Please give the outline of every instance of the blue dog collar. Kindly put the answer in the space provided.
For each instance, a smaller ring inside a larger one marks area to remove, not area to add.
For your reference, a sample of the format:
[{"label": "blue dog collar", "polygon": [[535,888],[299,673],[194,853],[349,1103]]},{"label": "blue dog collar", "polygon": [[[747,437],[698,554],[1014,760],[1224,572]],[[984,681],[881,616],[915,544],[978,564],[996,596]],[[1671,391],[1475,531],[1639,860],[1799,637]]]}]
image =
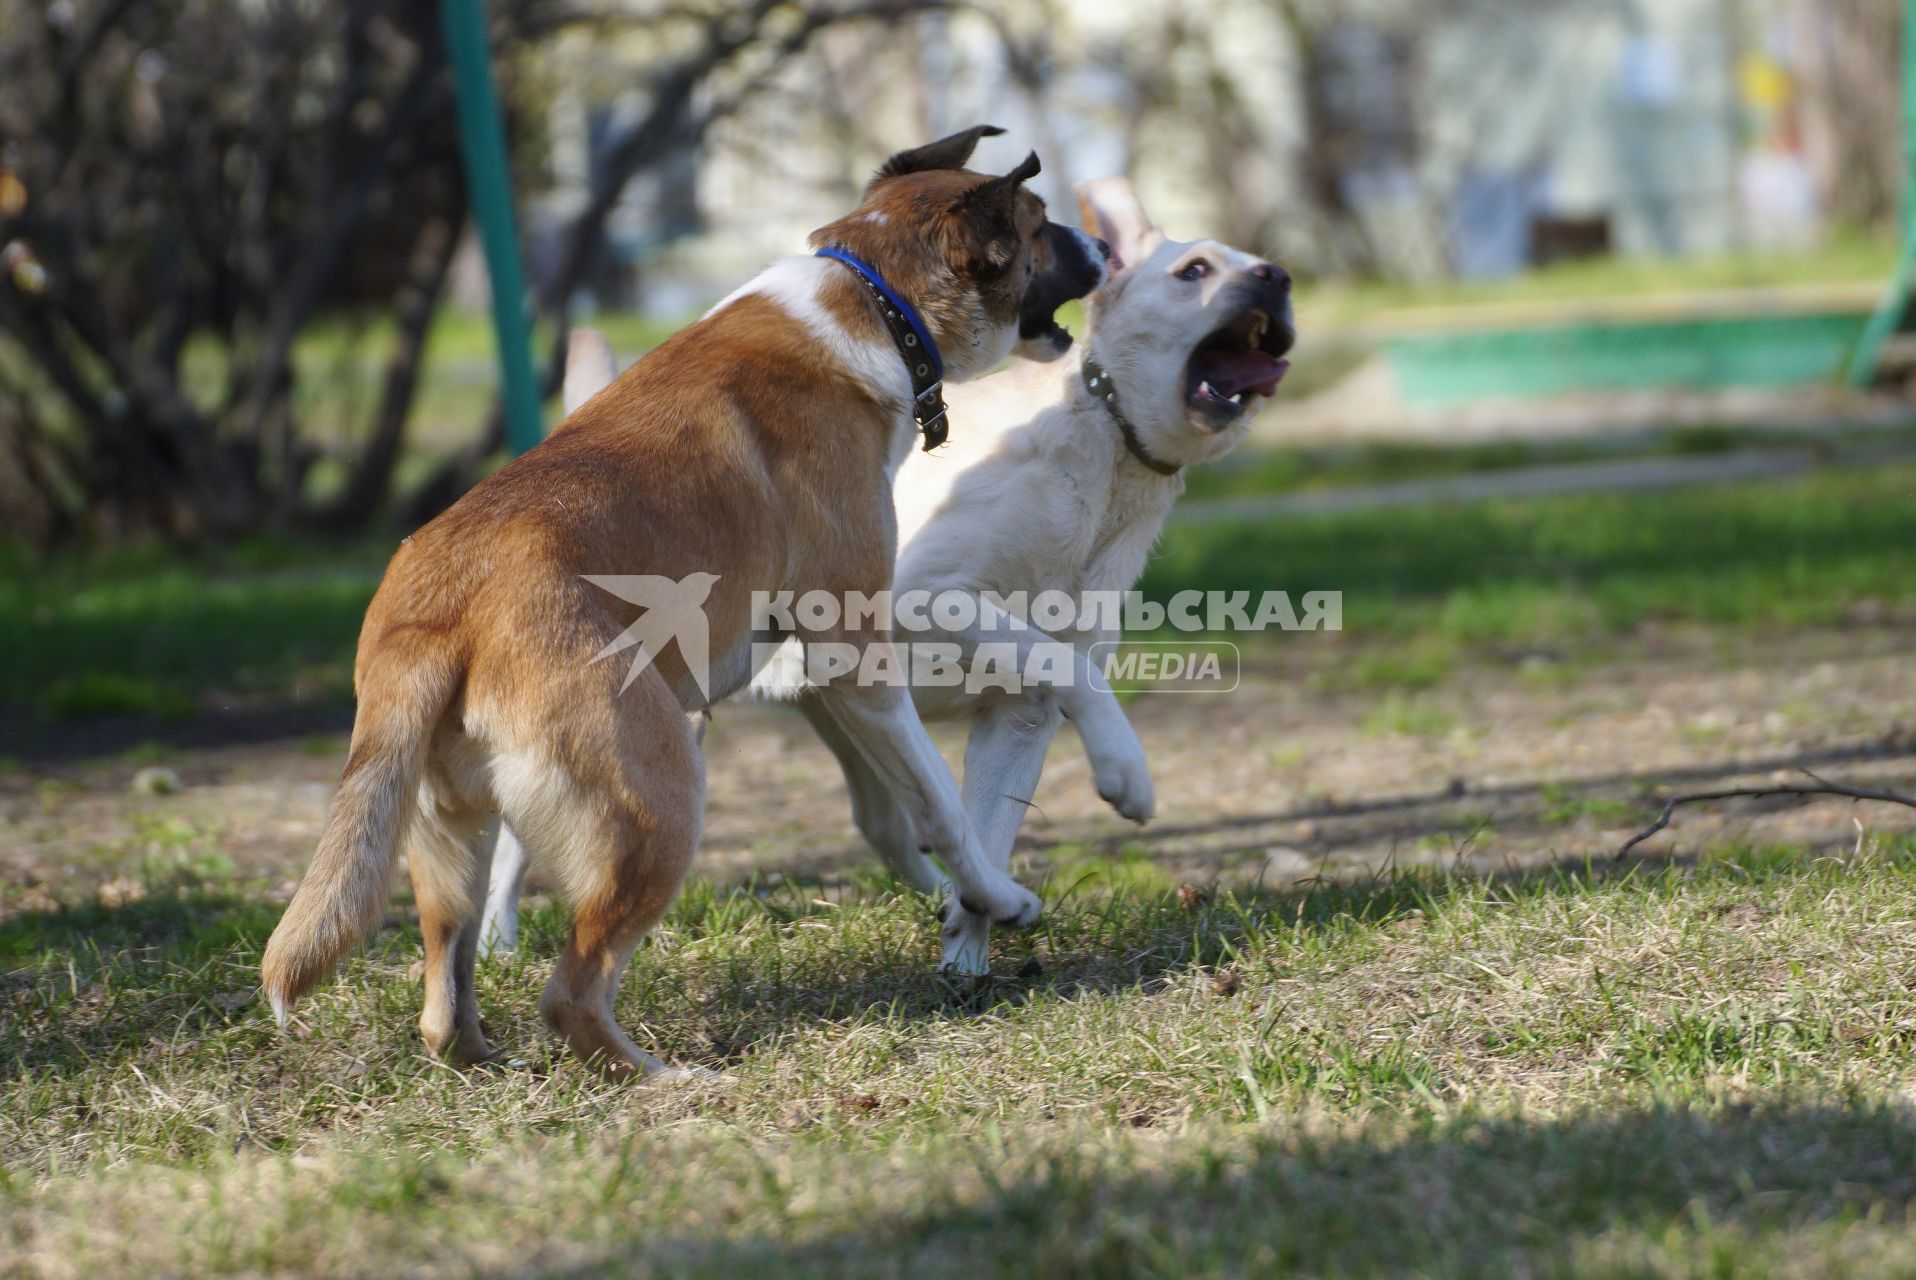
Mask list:
[{"label": "blue dog collar", "polygon": [[875,269],[844,249],[830,246],[817,250],[816,256],[834,259],[853,269],[878,304],[906,366],[913,390],[913,417],[924,436],[927,452],[944,443],[949,431],[942,395],[943,361],[934,339],[915,308],[896,292]]}]

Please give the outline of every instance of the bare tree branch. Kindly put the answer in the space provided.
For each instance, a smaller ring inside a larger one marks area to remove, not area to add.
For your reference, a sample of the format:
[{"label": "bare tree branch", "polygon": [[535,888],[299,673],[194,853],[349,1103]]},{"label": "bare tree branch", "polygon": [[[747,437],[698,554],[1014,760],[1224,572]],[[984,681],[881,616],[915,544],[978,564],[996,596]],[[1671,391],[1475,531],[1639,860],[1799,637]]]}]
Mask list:
[{"label": "bare tree branch", "polygon": [[1815,785],[1781,784],[1758,787],[1728,788],[1680,794],[1668,799],[1656,821],[1630,838],[1616,851],[1615,860],[1621,860],[1639,845],[1665,829],[1679,806],[1735,798],[1762,798],[1782,795],[1831,796],[1894,804],[1916,809],[1916,798],[1889,791],[1853,787],[1829,781],[1808,770],[1801,771],[1814,780]]},{"label": "bare tree branch", "polygon": [[[447,271],[437,268],[463,215],[462,179],[435,0],[316,0],[235,7],[221,0],[55,6],[0,0],[0,161],[18,198],[0,216],[0,243],[20,242],[46,273],[30,291],[0,280],[0,335],[33,363],[37,391],[60,406],[17,421],[15,452],[40,462],[55,456],[53,430],[84,445],[85,466],[67,469],[93,529],[159,532],[180,540],[233,537],[258,529],[337,520],[347,508],[367,515],[382,506],[416,387],[421,332],[444,291]],[[343,323],[392,309],[402,312],[397,342],[365,431],[345,434],[365,443],[343,497],[316,509],[304,485],[315,453],[301,419],[296,345],[322,315]],[[499,56],[509,69],[525,45],[521,27],[547,18],[556,0],[494,0]],[[204,344],[210,358],[185,367],[189,343]]]}]

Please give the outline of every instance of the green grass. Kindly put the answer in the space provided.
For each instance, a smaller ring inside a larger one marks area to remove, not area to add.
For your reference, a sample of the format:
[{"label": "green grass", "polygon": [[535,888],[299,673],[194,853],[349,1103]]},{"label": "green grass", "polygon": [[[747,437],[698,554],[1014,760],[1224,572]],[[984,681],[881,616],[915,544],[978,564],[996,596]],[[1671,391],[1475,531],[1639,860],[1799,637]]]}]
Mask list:
[{"label": "green grass", "polygon": [[618,1013],[656,1053],[727,1072],[729,1081],[659,1090],[606,1086],[552,1052],[532,1013],[564,923],[550,907],[529,912],[523,957],[482,967],[481,1000],[498,1045],[522,1065],[459,1074],[426,1060],[415,1036],[417,928],[400,922],[300,1009],[294,1036],[279,1036],[254,997],[254,963],[276,913],[245,880],[158,880],[143,901],[17,916],[0,926],[9,1015],[1,1024],[0,1247],[28,1274],[727,1275],[748,1267],[817,1275],[1883,1275],[1916,1267],[1907,1221],[1916,1185],[1916,1121],[1907,1104],[1916,848],[1907,838],[1820,860],[1798,850],[1719,849],[1699,863],[1602,875],[1566,869],[1502,882],[1423,874],[1271,892],[1191,893],[1067,852],[1040,931],[1002,940],[992,985],[958,990],[927,972],[937,944],[927,904],[866,886],[691,887],[632,967]]},{"label": "green grass", "polygon": [[[415,409],[412,444],[428,453],[472,439],[482,428],[498,385],[494,338],[488,313],[446,307],[436,316],[428,336]],[[324,319],[303,331],[294,352],[298,388],[297,409],[308,430],[323,440],[350,439],[377,399],[394,334],[389,320],[357,326]],[[629,364],[679,328],[683,322],[661,322],[625,313],[608,313],[583,320],[606,333],[622,363]],[[202,341],[188,346],[184,364],[190,391],[209,401],[220,389],[220,363],[217,349]],[[534,330],[534,349],[542,360],[552,341],[548,325]]]},{"label": "green grass", "polygon": [[1543,805],[1542,820],[1550,826],[1566,826],[1586,819],[1605,826],[1624,826],[1633,823],[1641,825],[1650,805],[1647,799],[1640,797],[1634,801],[1617,796],[1596,795],[1584,793],[1563,784],[1549,782],[1540,789]]},{"label": "green grass", "polygon": [[[1423,689],[1441,684],[1459,663],[1480,655],[1603,643],[1646,622],[1685,622],[1741,628],[1842,624],[1864,602],[1900,609],[1916,598],[1916,466],[1834,469],[1801,478],[1643,494],[1583,495],[1249,521],[1172,524],[1140,585],[1159,599],[1184,589],[1342,591],[1344,628],[1359,650],[1325,678],[1355,689]],[[165,718],[229,695],[266,701],[346,702],[359,619],[382,571],[387,545],[332,548],[263,543],[189,561],[138,550],[91,558],[0,557],[0,635],[0,703],[56,718],[130,712]]]},{"label": "green grass", "polygon": [[[532,902],[519,957],[481,966],[480,1002],[503,1064],[460,1074],[427,1058],[418,1039],[418,930],[401,897],[371,945],[277,1032],[257,999],[257,965],[286,869],[243,870],[218,833],[160,805],[136,810],[122,840],[59,852],[110,895],[55,905],[27,882],[0,881],[0,1270],[35,1275],[875,1275],[1813,1276],[1915,1274],[1916,1114],[1911,1109],[1916,838],[1866,836],[1850,854],[1718,845],[1691,864],[1559,869],[1494,880],[1424,871],[1277,891],[1250,880],[1197,890],[1140,849],[1051,848],[1044,923],[1032,934],[999,936],[992,981],[976,986],[939,979],[931,905],[871,878],[690,884],[628,972],[617,1013],[647,1050],[730,1078],[666,1089],[607,1086],[554,1049],[536,1020],[536,1000],[567,928],[559,907]],[[1341,588],[1352,651],[1320,676],[1329,693],[1361,692],[1367,730],[1437,739],[1454,728],[1450,674],[1486,653],[1549,651],[1528,684],[1574,676],[1582,649],[1645,622],[1694,621],[1727,643],[1768,627],[1839,623],[1859,601],[1910,604],[1916,468],[1882,468],[1676,493],[1579,497],[1170,529],[1147,586]],[[151,552],[0,564],[0,701],[56,714],[47,692],[66,678],[178,696],[343,697],[354,632],[385,552],[259,545],[185,563]],[[1652,811],[1633,795],[1546,786],[1542,826],[1628,826]],[[68,802],[73,783],[52,777],[3,798],[16,816]],[[1489,827],[1461,814],[1430,846],[1440,866]],[[148,745],[115,759],[117,768],[169,758]],[[339,738],[312,738],[300,755],[336,755]],[[1308,758],[1288,747],[1269,753],[1273,770]]]},{"label": "green grass", "polygon": [[1447,733],[1456,726],[1456,718],[1450,711],[1425,697],[1406,694],[1397,689],[1388,689],[1364,715],[1362,726],[1366,732],[1382,735],[1390,734],[1411,736],[1436,737]]},{"label": "green grass", "polygon": [[343,702],[350,699],[352,654],[361,617],[382,572],[387,546],[349,547],[259,543],[188,559],[154,547],[40,559],[0,548],[0,633],[10,638],[0,649],[0,702],[59,720],[121,713],[178,719],[222,694],[276,701]]},{"label": "green grass", "polygon": [[1148,568],[1141,589],[1159,598],[1183,589],[1341,590],[1344,628],[1355,638],[1410,637],[1428,655],[1448,644],[1462,650],[1502,650],[1601,639],[1650,621],[1678,621],[1741,628],[1839,624],[1864,600],[1900,608],[1916,595],[1916,466],[1887,465],[1869,469],[1837,468],[1801,478],[1651,493],[1580,495],[1236,522],[1172,523]]},{"label": "green grass", "polygon": [[1386,442],[1337,447],[1271,448],[1236,453],[1218,463],[1194,468],[1187,472],[1187,500],[1261,496],[1353,484],[1370,484],[1448,476],[1560,462],[1586,461],[1604,455],[1600,446],[1584,442],[1552,445],[1521,441],[1432,446]]}]

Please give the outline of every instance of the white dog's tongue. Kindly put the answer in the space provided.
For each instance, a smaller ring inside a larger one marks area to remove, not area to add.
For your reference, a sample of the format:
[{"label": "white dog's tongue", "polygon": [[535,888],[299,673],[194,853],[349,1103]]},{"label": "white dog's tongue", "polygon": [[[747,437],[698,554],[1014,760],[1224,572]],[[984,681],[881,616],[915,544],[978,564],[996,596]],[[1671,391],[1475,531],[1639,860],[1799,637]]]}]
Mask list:
[{"label": "white dog's tongue", "polygon": [[1264,396],[1272,396],[1288,368],[1288,361],[1255,349],[1232,351],[1199,351],[1194,358],[1192,371],[1199,380],[1206,382],[1221,395],[1227,398],[1252,389]]}]

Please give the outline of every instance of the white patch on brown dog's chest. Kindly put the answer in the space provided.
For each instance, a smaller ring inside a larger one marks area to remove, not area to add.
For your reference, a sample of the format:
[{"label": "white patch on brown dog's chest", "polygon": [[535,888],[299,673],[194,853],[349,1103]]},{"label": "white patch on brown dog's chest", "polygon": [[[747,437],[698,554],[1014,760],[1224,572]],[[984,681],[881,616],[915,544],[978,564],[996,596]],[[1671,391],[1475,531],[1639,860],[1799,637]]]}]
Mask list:
[{"label": "white patch on brown dog's chest", "polygon": [[888,340],[877,341],[849,333],[824,305],[819,295],[829,280],[850,269],[831,259],[812,257],[788,257],[774,262],[759,275],[714,306],[706,315],[716,314],[743,297],[756,295],[767,299],[805,327],[818,344],[823,355],[840,366],[898,412],[904,413],[911,403],[911,380],[896,347]]}]

